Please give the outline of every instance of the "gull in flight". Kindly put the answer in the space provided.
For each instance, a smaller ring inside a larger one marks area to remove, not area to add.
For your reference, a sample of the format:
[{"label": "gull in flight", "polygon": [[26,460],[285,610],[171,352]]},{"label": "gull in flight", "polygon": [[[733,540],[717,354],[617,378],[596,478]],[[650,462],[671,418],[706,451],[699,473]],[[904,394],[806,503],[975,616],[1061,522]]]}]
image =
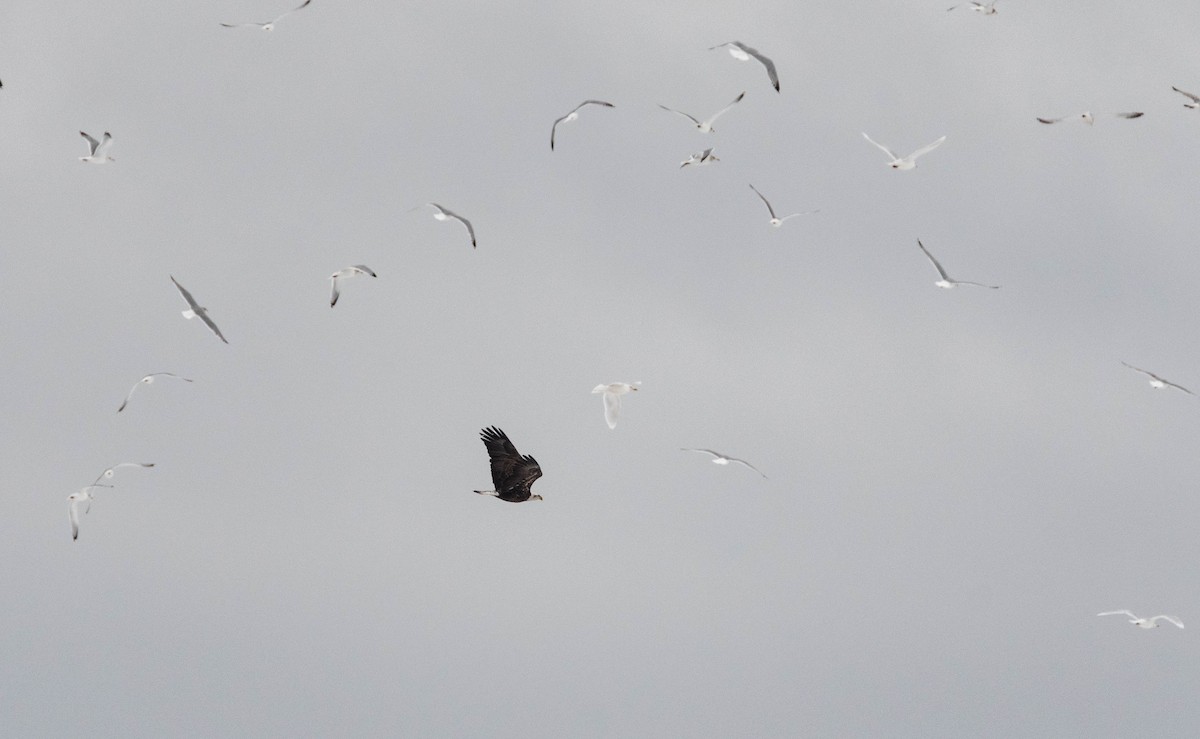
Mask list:
[{"label": "gull in flight", "polygon": [[1173,90],[1187,97],[1190,101],[1183,104],[1185,108],[1194,109],[1200,108],[1200,96],[1187,92],[1176,87],[1172,86]]},{"label": "gull in flight", "polygon": [[621,406],[621,395],[637,391],[641,381],[631,383],[618,382],[598,385],[593,389],[592,394],[603,393],[603,402],[605,419],[610,429],[615,429]]},{"label": "gull in flight", "polygon": [[770,82],[778,93],[781,89],[774,62],[753,48],[738,41],[732,41],[708,48],[712,50],[724,47],[728,49],[731,56],[740,61],[747,61],[752,57],[761,63],[766,69]]},{"label": "gull in flight", "polygon": [[107,469],[98,476],[93,484],[97,484],[102,479],[112,479],[114,476],[117,469],[128,466],[146,468],[152,468],[156,465],[153,463],[143,463],[123,462]]},{"label": "gull in flight", "polygon": [[1123,615],[1128,616],[1129,622],[1143,629],[1150,629],[1158,627],[1158,621],[1164,620],[1176,626],[1181,629],[1185,628],[1183,623],[1176,617],[1169,615],[1158,615],[1151,618],[1140,618],[1128,610],[1120,610],[1118,611],[1105,612],[1098,614],[1098,616],[1117,615]]},{"label": "gull in flight", "polygon": [[[473,248],[477,247],[475,233],[471,224],[468,220],[445,208],[436,203],[430,202],[425,204],[436,209],[437,212],[433,213],[433,217],[439,221],[445,221],[449,219],[454,219],[460,221],[466,228],[470,237]],[[415,210],[416,208],[410,209]]]},{"label": "gull in flight", "polygon": [[711,147],[699,153],[690,155],[689,158],[681,163],[680,168],[693,164],[698,165],[711,164],[709,163],[720,161],[718,157],[712,153],[713,149]]},{"label": "gull in flight", "polygon": [[1164,379],[1149,371],[1137,367],[1122,361],[1123,365],[1140,373],[1149,377],[1149,382],[1150,386],[1156,389],[1161,389],[1168,386],[1173,387],[1190,395],[1196,394],[1182,386]]},{"label": "gull in flight", "polygon": [[219,329],[207,313],[207,309],[199,305],[191,294],[171,276],[172,281],[189,306],[187,310],[182,311],[182,315],[189,320],[195,317],[199,316],[204,324],[219,338],[225,343],[229,343],[221,333]]},{"label": "gull in flight", "polygon": [[333,273],[330,278],[331,282],[331,308],[336,305],[340,294],[339,287],[339,279],[347,279],[359,275],[368,275],[372,277],[377,277],[376,273],[365,265],[355,265]]},{"label": "gull in flight", "polygon": [[941,137],[932,143],[915,151],[911,154],[905,157],[900,157],[887,147],[874,141],[864,131],[862,134],[866,140],[880,149],[892,159],[887,166],[897,170],[909,170],[915,168],[916,164],[915,160],[919,157],[935,149],[939,146],[946,140],[946,136]]},{"label": "gull in flight", "polygon": [[555,135],[557,126],[561,123],[569,123],[578,119],[579,115],[579,110],[588,105],[597,105],[611,108],[615,106],[611,103],[598,100],[585,100],[567,114],[555,120],[552,126],[552,133],[550,143],[550,147],[553,151],[555,147]]},{"label": "gull in flight", "polygon": [[767,207],[771,217],[769,222],[771,226],[778,228],[787,220],[802,215],[816,213],[820,209],[796,213],[780,218],[776,214],[768,200],[750,183],[750,188],[754,191]]},{"label": "gull in flight", "polygon": [[941,265],[923,245],[923,244],[918,238],[918,245],[938,272],[940,279],[933,284],[944,289],[951,289],[959,285],[966,285],[983,287],[991,289],[999,289],[1000,286],[989,285],[976,282],[957,280],[950,277]]},{"label": "gull in flight", "polygon": [[93,484],[80,489],[80,491],[73,493],[68,497],[69,503],[69,515],[72,531],[72,540],[78,539],[79,526],[78,519],[78,505],[86,502],[85,515],[90,509],[90,503],[94,499],[91,493],[92,489],[100,487],[110,488],[113,486],[107,485]]},{"label": "gull in flight", "polygon": [[531,494],[530,487],[543,474],[541,468],[532,456],[520,454],[504,432],[496,427],[492,426],[481,431],[481,437],[489,454],[491,473],[494,486],[494,490],[474,490],[478,494],[495,496],[504,501],[517,503],[532,500],[543,500],[541,495]]},{"label": "gull in flight", "polygon": [[[985,3],[973,1],[970,4],[972,10],[979,12],[985,15],[996,15],[997,13],[995,6],[997,0],[990,0],[989,2]],[[947,12],[963,6],[961,5],[955,5],[947,9]]]},{"label": "gull in flight", "polygon": [[97,140],[85,132],[80,131],[80,135],[86,139],[89,147],[89,155],[85,157],[80,157],[79,161],[95,164],[104,164],[116,160],[107,154],[107,152],[111,145],[112,135],[108,132],[104,133],[101,142]]},{"label": "gull in flight", "polygon": [[254,22],[232,24],[223,22],[219,25],[229,28],[246,27],[257,27],[264,31],[270,31],[274,30],[275,24],[288,15],[306,7],[313,1],[311,0],[306,0],[301,5],[280,15],[272,20],[264,23],[252,23]]},{"label": "gull in flight", "polygon": [[719,117],[743,99],[746,93],[743,90],[731,103],[714,114],[704,121],[701,121],[690,115],[681,111],[675,110],[659,104],[659,107],[670,112],[674,112],[687,118],[692,121],[701,132],[708,133],[713,132],[712,123]]},{"label": "gull in flight", "polygon": [[757,472],[766,479],[767,476],[755,467],[744,460],[721,454],[709,449],[697,448],[681,448],[681,450],[686,451],[698,452],[708,454],[713,457],[712,462],[718,465],[727,465],[731,463],[737,463]]},{"label": "gull in flight", "polygon": [[180,380],[191,383],[193,380],[167,372],[161,372],[147,375],[141,378],[131,389],[118,409],[118,413],[124,410],[131,398],[140,385],[149,385],[154,383],[156,377],[167,377]]},{"label": "gull in flight", "polygon": [[[1044,124],[1052,124],[1067,120],[1080,120],[1090,126],[1094,124],[1094,117],[1092,113],[1086,111],[1078,115],[1055,118],[1045,118],[1037,117],[1038,121]],[[1130,119],[1137,119],[1145,114],[1142,112],[1126,112],[1109,114],[1117,118]]]}]

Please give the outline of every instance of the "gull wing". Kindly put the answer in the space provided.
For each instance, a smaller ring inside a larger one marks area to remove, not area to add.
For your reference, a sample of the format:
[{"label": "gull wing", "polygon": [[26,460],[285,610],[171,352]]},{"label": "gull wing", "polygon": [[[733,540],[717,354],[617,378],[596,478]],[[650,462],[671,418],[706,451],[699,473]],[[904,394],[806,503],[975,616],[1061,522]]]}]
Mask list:
[{"label": "gull wing", "polygon": [[202,311],[197,314],[208,328],[221,340],[227,344],[229,343],[222,334],[220,330],[209,316],[208,317],[207,311]]},{"label": "gull wing", "polygon": [[751,464],[741,459],[731,457],[727,457],[730,462],[734,462],[742,465],[757,472],[765,479],[768,477],[758,469]]},{"label": "gull wing", "polygon": [[272,24],[277,22],[288,15],[306,7],[313,1],[311,0],[305,0],[302,4],[297,7],[285,12],[277,17],[271,21]]},{"label": "gull wing", "polygon": [[377,277],[376,273],[370,268],[365,265],[360,264],[358,265],[353,265],[352,268],[362,273],[368,275],[372,277]]},{"label": "gull wing", "polygon": [[138,386],[142,384],[144,380],[139,380],[131,389],[119,407],[117,411],[119,413],[123,411],[132,397]]},{"label": "gull wing", "polygon": [[798,216],[816,213],[820,212],[820,209],[816,209],[807,211],[791,214],[780,219],[781,223],[787,220]]},{"label": "gull wing", "polygon": [[200,307],[190,292],[177,282],[173,276],[169,276],[177,288],[177,289],[191,310],[195,311]]},{"label": "gull wing", "polygon": [[1172,89],[1177,92],[1192,100],[1193,102],[1200,103],[1200,96],[1187,92],[1176,87],[1172,85]]},{"label": "gull wing", "polygon": [[716,458],[720,458],[724,456],[712,450],[703,448],[681,448],[682,451],[688,451],[704,453],[708,454]]},{"label": "gull wing", "polygon": [[1052,124],[1060,122],[1066,119],[1059,117],[1061,118],[1044,118],[1038,117],[1036,120],[1044,124]]},{"label": "gull wing", "polygon": [[930,144],[915,151],[906,158],[912,160],[913,160],[935,149],[945,141],[947,137],[944,135]]},{"label": "gull wing", "polygon": [[577,112],[584,107],[588,105],[597,105],[611,108],[615,106],[611,103],[599,100],[590,99],[582,102],[565,115],[555,120],[552,128],[551,145],[551,149],[554,150],[556,128],[558,124]]},{"label": "gull wing", "polygon": [[340,294],[338,287],[338,274],[334,274],[331,278],[331,291],[330,304],[331,308],[335,306]]},{"label": "gull wing", "polygon": [[1117,615],[1124,615],[1130,617],[1128,618],[1137,619],[1138,617],[1129,610],[1120,610],[1116,611],[1103,612],[1098,614],[1098,616]]},{"label": "gull wing", "polygon": [[710,127],[714,121],[743,99],[746,93],[744,90],[729,104],[714,114],[703,123],[706,124]]},{"label": "gull wing", "polygon": [[570,113],[555,120],[552,126],[552,132],[550,142],[550,147],[553,152],[555,145],[555,138],[557,125],[568,117],[569,117]]},{"label": "gull wing", "polygon": [[757,194],[767,207],[770,214],[773,219],[777,217],[771,205],[763,195],[750,183],[750,188]]},{"label": "gull wing", "polygon": [[891,150],[887,147],[871,139],[867,133],[862,132],[863,137],[886,154],[893,160],[899,160],[899,157]]},{"label": "gull wing", "polygon": [[101,143],[85,132],[80,131],[80,135],[86,139],[89,147],[89,156],[95,156],[97,150]]},{"label": "gull wing", "polygon": [[935,268],[942,279],[951,282],[953,281],[947,274],[942,266],[923,244],[918,238],[918,245]]},{"label": "gull wing", "polygon": [[692,116],[684,112],[669,108],[663,105],[659,104],[657,105],[663,109],[683,116],[694,122],[697,126],[701,126],[701,122]]},{"label": "gull wing", "polygon": [[774,62],[753,48],[746,45],[738,41],[734,41],[733,44],[765,66],[770,82],[779,93],[780,89],[780,84]]},{"label": "gull wing", "polygon": [[449,211],[445,211],[446,215],[460,221],[466,228],[468,232],[473,248],[477,248],[475,232],[471,223],[466,219],[456,214]]},{"label": "gull wing", "polygon": [[1161,620],[1165,620],[1181,629],[1185,628],[1183,623],[1176,617],[1164,614],[1156,616],[1150,619],[1151,624]]},{"label": "gull wing", "polygon": [[1159,378],[1164,384],[1173,387],[1182,391],[1190,395],[1195,395],[1195,393],[1180,385],[1176,383],[1166,380]]},{"label": "gull wing", "polygon": [[603,392],[603,400],[605,419],[607,424],[610,429],[615,429],[621,405],[621,399],[619,394],[607,390]]},{"label": "gull wing", "polygon": [[107,478],[111,479],[118,468],[129,466],[135,466],[145,468],[152,468],[156,465],[153,463],[141,463],[123,462],[106,469],[96,480],[93,484],[94,485],[98,484],[101,479]]},{"label": "gull wing", "polygon": [[1116,117],[1126,119],[1135,119],[1143,116],[1145,112],[1124,112],[1112,114]]},{"label": "gull wing", "polygon": [[959,280],[954,280],[953,282],[958,285],[962,285],[975,286],[992,289],[999,289],[1001,286],[990,285],[976,282]]},{"label": "gull wing", "polygon": [[73,540],[77,540],[79,531],[78,516],[75,499],[71,499],[69,502],[69,518],[71,526]]}]

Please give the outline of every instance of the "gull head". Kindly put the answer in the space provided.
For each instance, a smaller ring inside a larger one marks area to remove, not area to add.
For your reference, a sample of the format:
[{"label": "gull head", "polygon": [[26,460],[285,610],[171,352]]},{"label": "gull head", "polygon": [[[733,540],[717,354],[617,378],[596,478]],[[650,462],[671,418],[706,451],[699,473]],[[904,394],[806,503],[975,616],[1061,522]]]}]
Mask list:
[{"label": "gull head", "polygon": [[262,26],[262,30],[269,32],[274,30],[274,23],[267,23]]},{"label": "gull head", "polygon": [[913,169],[916,165],[915,161],[911,160],[899,159],[889,163],[889,166],[894,169],[903,171]]},{"label": "gull head", "polygon": [[1088,125],[1094,125],[1094,118],[1090,112],[1083,112],[1080,117],[1082,121]]}]

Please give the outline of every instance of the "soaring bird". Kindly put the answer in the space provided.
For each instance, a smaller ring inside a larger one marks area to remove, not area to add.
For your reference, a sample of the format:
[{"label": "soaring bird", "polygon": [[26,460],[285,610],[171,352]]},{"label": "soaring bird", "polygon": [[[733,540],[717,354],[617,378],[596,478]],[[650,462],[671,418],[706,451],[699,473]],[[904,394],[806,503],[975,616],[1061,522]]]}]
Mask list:
[{"label": "soaring bird", "polygon": [[189,307],[187,310],[182,311],[182,315],[189,320],[198,316],[209,329],[213,333],[222,341],[227,344],[229,343],[207,313],[207,309],[199,305],[189,291],[181,285],[171,276],[172,281],[183,298]]},{"label": "soaring bird", "polygon": [[591,394],[603,393],[603,400],[605,420],[610,429],[615,429],[621,405],[621,395],[636,391],[641,382],[628,383],[617,382],[613,383],[596,385]]},{"label": "soaring bird", "polygon": [[[987,3],[979,2],[973,0],[970,4],[972,10],[979,12],[985,15],[996,15],[997,13],[995,6],[997,0],[991,0]],[[963,6],[961,5],[955,5],[947,9],[947,12]]]},{"label": "soaring bird", "polygon": [[705,133],[709,133],[713,132],[712,123],[719,117],[743,99],[746,93],[743,91],[729,104],[703,121],[701,121],[686,113],[659,104],[659,107],[670,112],[676,113],[687,118],[693,122],[698,130]]},{"label": "soaring bird", "polygon": [[1196,109],[1200,108],[1200,96],[1187,92],[1176,87],[1172,86],[1173,90],[1189,98],[1189,102],[1183,103],[1184,107],[1191,109]]},{"label": "soaring bird", "polygon": [[437,209],[433,216],[437,221],[445,221],[449,219],[457,220],[462,223],[468,232],[473,248],[476,248],[476,239],[472,224],[468,220],[436,203],[431,202],[424,204]]},{"label": "soaring bird", "polygon": [[946,289],[951,289],[959,285],[966,285],[982,287],[992,289],[999,289],[999,286],[982,284],[982,283],[960,280],[955,280],[949,276],[941,265],[923,245],[923,244],[918,238],[918,245],[922,251],[935,268],[939,275],[940,279],[934,283],[938,287]]},{"label": "soaring bird", "polygon": [[532,456],[520,454],[502,430],[494,426],[481,430],[481,437],[489,453],[494,490],[474,490],[475,493],[494,496],[505,501],[517,503],[532,500],[543,500],[541,495],[531,494],[530,489],[533,483],[543,475],[541,468]]},{"label": "soaring bird", "polygon": [[692,165],[698,166],[710,164],[721,160],[713,153],[713,148],[711,147],[706,149],[702,152],[689,155],[689,158],[681,163],[680,168]]},{"label": "soaring bird", "polygon": [[80,131],[80,135],[86,139],[89,147],[89,155],[85,157],[80,157],[79,161],[95,164],[104,164],[116,160],[107,154],[107,152],[111,145],[112,137],[108,131],[104,133],[101,142],[97,140],[85,132]]},{"label": "soaring bird", "polygon": [[306,0],[301,5],[278,16],[270,21],[262,23],[256,23],[252,22],[232,24],[223,22],[219,25],[229,28],[246,27],[257,27],[264,31],[270,31],[274,30],[275,24],[288,15],[306,7],[313,1],[311,0]]},{"label": "soaring bird", "polygon": [[124,410],[138,387],[143,384],[149,385],[154,383],[156,377],[167,377],[184,381],[190,383],[194,381],[168,372],[160,372],[158,373],[152,373],[143,377],[133,386],[116,412],[120,412]]},{"label": "soaring bird", "polygon": [[579,115],[579,110],[588,105],[597,105],[611,108],[615,106],[611,103],[599,100],[585,100],[573,109],[567,114],[555,120],[552,126],[552,133],[550,143],[550,147],[553,151],[555,147],[555,139],[556,129],[559,124],[572,122],[578,119]]},{"label": "soaring bird", "polygon": [[681,450],[704,453],[714,457],[711,461],[715,464],[724,466],[733,463],[740,464],[758,473],[766,479],[767,476],[748,462],[744,460],[721,454],[712,450],[704,448],[681,448]]},{"label": "soaring bird", "polygon": [[98,476],[93,484],[98,484],[101,479],[113,479],[115,472],[118,468],[130,466],[145,468],[151,468],[155,467],[155,463],[144,463],[122,462],[107,469]]},{"label": "soaring bird", "polygon": [[1176,617],[1168,615],[1158,615],[1151,618],[1140,618],[1128,610],[1118,610],[1120,611],[1104,612],[1096,615],[1100,616],[1113,615],[1124,615],[1129,617],[1129,623],[1144,629],[1158,628],[1158,621],[1164,620],[1176,626],[1181,629],[1185,628],[1183,623]]},{"label": "soaring bird", "polygon": [[377,277],[376,273],[365,265],[355,265],[333,273],[330,278],[331,282],[331,307],[335,306],[340,296],[339,283],[339,279],[348,279],[360,275],[368,275],[372,277]]},{"label": "soaring bird", "polygon": [[768,209],[771,217],[769,221],[770,225],[777,228],[781,226],[786,220],[802,215],[816,213],[820,209],[801,212],[788,215],[781,218],[777,216],[768,200],[751,184],[750,187],[764,203]]},{"label": "soaring bird", "polygon": [[1190,395],[1196,394],[1182,386],[1162,378],[1151,372],[1132,365],[1122,361],[1123,365],[1133,370],[1149,377],[1149,384],[1156,389],[1162,389],[1168,386],[1173,387]]},{"label": "soaring bird", "polygon": [[888,162],[888,166],[897,170],[909,170],[916,167],[916,159],[921,156],[932,151],[942,144],[947,139],[944,135],[932,143],[915,151],[906,157],[900,157],[887,147],[871,139],[864,131],[862,134],[866,140],[880,149],[892,159]]},{"label": "soaring bird", "polygon": [[712,50],[725,47],[733,57],[740,61],[747,61],[752,57],[761,63],[766,69],[770,82],[778,93],[780,89],[780,84],[774,62],[753,48],[738,41],[732,41],[708,48]]},{"label": "soaring bird", "polygon": [[[1094,124],[1095,118],[1091,112],[1086,111],[1078,115],[1055,118],[1045,118],[1037,117],[1038,121],[1044,124],[1052,124],[1067,120],[1080,120],[1090,126]],[[1144,112],[1125,112],[1109,114],[1115,117],[1126,119],[1135,119],[1143,116]]]}]

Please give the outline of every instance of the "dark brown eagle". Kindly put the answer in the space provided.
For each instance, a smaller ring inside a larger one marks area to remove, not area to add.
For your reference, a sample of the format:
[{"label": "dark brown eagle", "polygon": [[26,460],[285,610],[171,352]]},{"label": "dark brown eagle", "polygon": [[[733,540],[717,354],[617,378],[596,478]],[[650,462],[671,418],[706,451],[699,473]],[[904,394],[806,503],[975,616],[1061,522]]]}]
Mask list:
[{"label": "dark brown eagle", "polygon": [[542,500],[542,496],[530,493],[532,483],[542,476],[542,470],[535,459],[528,455],[521,455],[502,430],[493,426],[481,430],[481,437],[489,453],[494,490],[474,490],[477,494],[492,495],[504,501],[517,503],[532,500]]}]

